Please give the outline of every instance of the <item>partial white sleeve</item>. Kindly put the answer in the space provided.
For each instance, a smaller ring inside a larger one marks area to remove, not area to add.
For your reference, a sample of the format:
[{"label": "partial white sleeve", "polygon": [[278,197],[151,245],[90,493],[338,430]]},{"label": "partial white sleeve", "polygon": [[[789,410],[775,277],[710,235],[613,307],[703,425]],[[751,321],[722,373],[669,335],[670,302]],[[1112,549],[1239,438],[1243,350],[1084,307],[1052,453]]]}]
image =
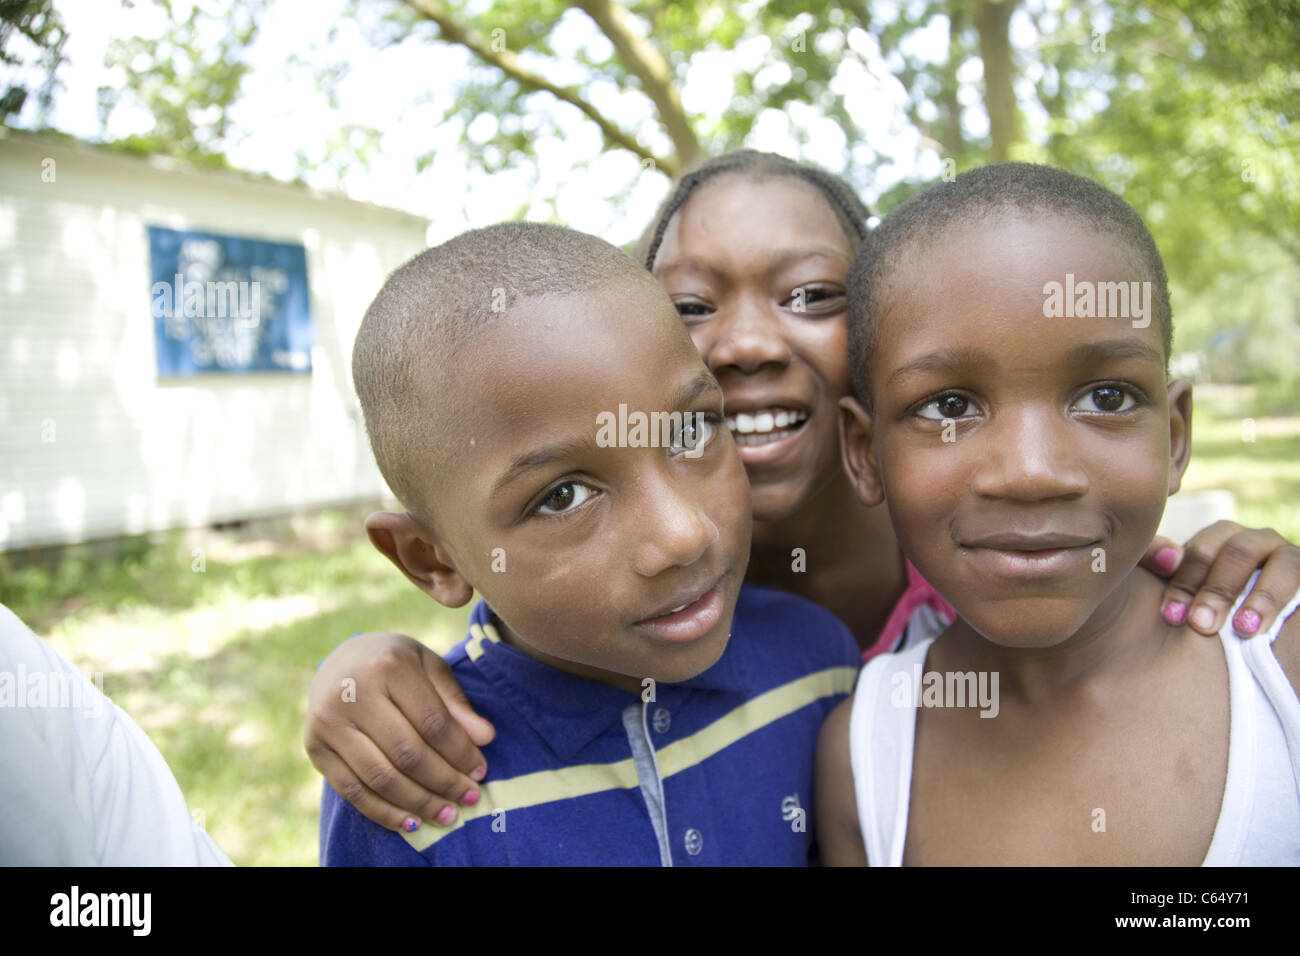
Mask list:
[{"label": "partial white sleeve", "polygon": [[14,614],[0,605],[0,865],[52,865],[173,866],[232,865],[228,858],[192,819],[177,782],[157,748],[129,716],[100,693],[95,684],[31,632]]}]

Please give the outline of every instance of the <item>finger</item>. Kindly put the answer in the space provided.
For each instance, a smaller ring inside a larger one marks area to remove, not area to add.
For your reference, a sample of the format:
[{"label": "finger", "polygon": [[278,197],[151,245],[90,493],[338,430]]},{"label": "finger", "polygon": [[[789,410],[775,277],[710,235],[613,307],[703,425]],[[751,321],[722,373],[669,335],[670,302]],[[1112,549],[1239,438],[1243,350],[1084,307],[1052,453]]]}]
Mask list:
[{"label": "finger", "polygon": [[425,674],[458,723],[468,734],[472,742],[480,747],[488,744],[495,738],[495,728],[490,722],[478,715],[456,680],[450,667],[442,657],[431,653],[421,655]]},{"label": "finger", "polygon": [[418,816],[388,802],[365,786],[351,770],[345,761],[331,750],[313,754],[313,762],[328,784],[345,800],[356,808],[362,815],[381,826],[396,832],[411,832],[420,827],[421,821]]},{"label": "finger", "polygon": [[[1273,553],[1287,546],[1287,542],[1271,529],[1245,529],[1235,525],[1235,531],[1221,546],[1214,557],[1206,576],[1191,604],[1187,618],[1193,628],[1204,634],[1217,634],[1224,624],[1232,605],[1246,588],[1252,575]],[[1243,624],[1254,621],[1250,614],[1243,617]]]},{"label": "finger", "polygon": [[[365,732],[355,729],[343,738],[343,746],[336,748],[336,754],[361,786],[382,801],[420,819],[444,825],[454,822],[458,813],[455,802],[427,788],[404,774],[389,757],[387,752]],[[470,786],[473,791],[472,803],[478,800],[476,785],[471,782]],[[446,772],[448,776],[459,778],[449,767]],[[340,789],[339,793],[351,802],[349,794]]]},{"label": "finger", "polygon": [[1255,584],[1233,617],[1234,630],[1239,636],[1250,637],[1262,632],[1266,632],[1273,626],[1280,611],[1300,589],[1300,548],[1284,542],[1267,560]]},{"label": "finger", "polygon": [[471,806],[477,799],[478,783],[469,775],[477,772],[480,778],[485,772],[485,760],[421,671],[409,669],[389,676],[386,689],[393,706],[368,715],[368,724],[363,729],[403,774],[430,792],[447,800]]},{"label": "finger", "polygon": [[1139,564],[1163,578],[1168,578],[1177,567],[1182,556],[1182,550],[1174,541],[1156,534]]},{"label": "finger", "polygon": [[[1204,585],[1216,558],[1229,539],[1242,529],[1233,522],[1220,521],[1196,533],[1181,549],[1181,558],[1169,580],[1161,600],[1162,616],[1171,625],[1190,623],[1190,613],[1193,602]],[[1202,613],[1198,618],[1197,624],[1206,624],[1206,618]]]}]

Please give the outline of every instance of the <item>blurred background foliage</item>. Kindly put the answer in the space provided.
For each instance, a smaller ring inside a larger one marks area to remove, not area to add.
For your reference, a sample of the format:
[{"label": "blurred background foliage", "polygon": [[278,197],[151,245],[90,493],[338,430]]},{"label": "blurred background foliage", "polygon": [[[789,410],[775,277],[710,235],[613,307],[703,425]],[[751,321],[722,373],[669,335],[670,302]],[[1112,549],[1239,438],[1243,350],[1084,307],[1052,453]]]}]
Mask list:
[{"label": "blurred background foliage", "polygon": [[[607,150],[626,150],[647,168],[671,177],[707,156],[751,142],[756,125],[777,113],[800,148],[828,121],[843,134],[838,168],[882,214],[944,172],[1009,158],[1052,163],[1092,177],[1122,193],[1146,217],[1167,261],[1174,288],[1179,371],[1202,380],[1258,384],[1276,412],[1296,408],[1300,387],[1300,43],[1300,0],[1157,0],[1136,4],[1081,0],[884,0],[830,3],[814,11],[792,0],[712,2],[509,0],[343,0],[328,35],[357,32],[377,50],[413,44],[426,51],[427,74],[393,76],[392,96],[441,105],[441,124],[455,124],[469,159],[487,172],[537,167],[539,138],[571,136],[585,124],[597,129]],[[122,82],[99,92],[104,132],[115,110],[144,108],[155,118],[151,132],[117,139],[120,147],[222,164],[232,144],[255,133],[240,123],[240,106],[251,68],[247,52],[272,0],[125,0],[128,6],[153,4],[167,25],[156,37],[114,37],[106,55]],[[0,86],[0,111],[40,127],[56,97],[68,29],[55,0],[0,2],[0,40],[8,81]],[[321,134],[324,150],[302,150],[300,176],[327,165],[341,178],[371,163],[382,147],[385,130],[342,119]],[[852,93],[865,85],[902,92],[896,123],[917,133],[911,150],[929,155],[901,157],[861,133]],[[316,88],[303,94],[335,101],[350,64],[324,50],[290,52],[311,69]],[[693,64],[707,62],[722,77],[706,111],[688,111],[680,93]],[[552,198],[541,188],[517,214],[554,219]],[[562,31],[575,17],[587,20],[593,39],[575,46]],[[881,178],[880,171],[902,161],[910,174]],[[421,171],[433,161],[433,148],[413,160]],[[43,105],[22,113],[29,97]]]}]

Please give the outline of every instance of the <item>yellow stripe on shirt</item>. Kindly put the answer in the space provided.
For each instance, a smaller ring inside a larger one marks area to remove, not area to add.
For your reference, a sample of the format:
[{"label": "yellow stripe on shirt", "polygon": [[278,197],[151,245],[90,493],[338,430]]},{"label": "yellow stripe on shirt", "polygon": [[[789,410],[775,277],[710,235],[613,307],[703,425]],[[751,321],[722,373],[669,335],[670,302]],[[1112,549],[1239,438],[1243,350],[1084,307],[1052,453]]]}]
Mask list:
[{"label": "yellow stripe on shirt", "polygon": [[[657,760],[664,779],[691,768],[752,733],[826,696],[851,693],[858,671],[854,667],[837,667],[820,670],[758,695],[702,729],[657,751]],[[422,851],[471,821],[501,811],[507,812],[556,801],[581,797],[613,789],[631,789],[639,786],[634,760],[630,758],[612,763],[580,765],[530,773],[480,785],[480,800],[473,807],[458,807],[458,820],[447,828],[426,824],[413,833],[401,834],[414,849]],[[480,645],[483,639],[494,639],[495,635],[476,635],[470,645]]]},{"label": "yellow stripe on shirt", "polygon": [[469,627],[471,639],[466,645],[466,654],[471,661],[477,661],[483,652],[483,644],[488,641],[500,643],[501,639],[498,632],[494,626],[490,624],[481,626],[473,622]]}]

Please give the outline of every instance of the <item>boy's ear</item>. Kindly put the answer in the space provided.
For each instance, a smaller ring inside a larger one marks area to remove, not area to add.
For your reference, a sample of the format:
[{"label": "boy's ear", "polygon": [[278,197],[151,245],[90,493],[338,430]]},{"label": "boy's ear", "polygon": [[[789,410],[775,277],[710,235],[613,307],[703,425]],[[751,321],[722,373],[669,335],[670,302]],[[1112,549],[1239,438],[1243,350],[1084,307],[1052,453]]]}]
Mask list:
[{"label": "boy's ear", "polygon": [[884,499],[883,488],[878,470],[872,454],[872,418],[853,396],[845,396],[839,400],[839,428],[843,467],[859,499],[864,505],[873,506],[880,504]]},{"label": "boy's ear", "polygon": [[1168,387],[1168,394],[1170,414],[1170,481],[1169,494],[1174,494],[1179,490],[1182,478],[1189,463],[1191,451],[1192,384],[1185,380],[1174,380]]},{"label": "boy's ear", "polygon": [[375,512],[365,519],[365,529],[374,547],[391,561],[413,584],[446,607],[461,607],[472,598],[473,588],[460,574],[447,551],[421,523],[407,513]]}]

